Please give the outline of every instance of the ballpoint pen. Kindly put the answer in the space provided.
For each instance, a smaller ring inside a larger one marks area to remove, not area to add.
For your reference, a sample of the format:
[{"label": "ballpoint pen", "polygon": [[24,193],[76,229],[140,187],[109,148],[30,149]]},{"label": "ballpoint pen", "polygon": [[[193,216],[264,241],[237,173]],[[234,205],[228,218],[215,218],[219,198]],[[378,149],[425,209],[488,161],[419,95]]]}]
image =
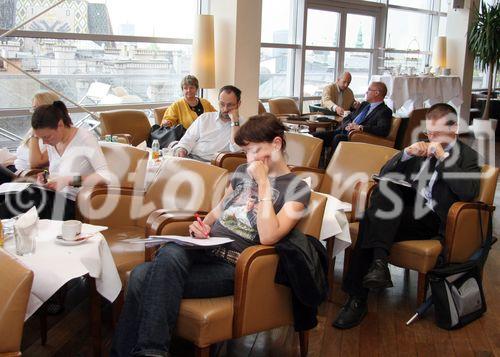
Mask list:
[{"label": "ballpoint pen", "polygon": [[200,224],[205,237],[208,238],[209,238],[209,234],[205,232],[205,225],[201,219],[198,213],[195,213],[195,217],[198,223]]}]

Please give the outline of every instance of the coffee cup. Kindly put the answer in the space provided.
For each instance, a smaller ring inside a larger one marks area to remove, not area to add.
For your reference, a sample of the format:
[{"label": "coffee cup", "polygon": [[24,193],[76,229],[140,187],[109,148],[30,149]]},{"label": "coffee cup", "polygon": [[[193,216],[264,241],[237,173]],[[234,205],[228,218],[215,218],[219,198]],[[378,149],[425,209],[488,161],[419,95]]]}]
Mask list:
[{"label": "coffee cup", "polygon": [[317,117],[318,119],[319,115],[310,115],[309,120],[313,122],[317,122],[318,121]]},{"label": "coffee cup", "polygon": [[344,111],[343,116],[343,117],[347,117],[350,113],[350,111],[346,111],[348,110]]},{"label": "coffee cup", "polygon": [[67,220],[69,221],[64,221],[62,224],[62,237],[63,239],[68,241],[72,241],[76,240],[78,236],[81,232],[82,223],[80,221],[76,220]]}]

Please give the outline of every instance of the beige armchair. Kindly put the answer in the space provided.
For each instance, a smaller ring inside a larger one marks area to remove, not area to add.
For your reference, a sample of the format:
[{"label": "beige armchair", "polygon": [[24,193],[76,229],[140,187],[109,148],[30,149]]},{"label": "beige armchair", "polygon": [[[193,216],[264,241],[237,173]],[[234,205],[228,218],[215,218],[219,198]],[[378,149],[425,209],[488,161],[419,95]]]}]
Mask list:
[{"label": "beige armchair", "polygon": [[[210,346],[218,342],[239,337],[274,328],[293,324],[293,316],[290,289],[274,283],[274,277],[278,261],[278,257],[275,252],[274,247],[258,245],[246,249],[237,261],[235,277],[235,291],[234,296],[200,299],[184,299],[181,304],[175,334],[195,344],[197,356],[209,356]],[[160,211],[151,216],[148,223],[149,234],[186,234],[188,225],[194,220],[194,215],[181,215],[171,214],[165,211]],[[304,233],[319,238],[326,198],[313,192],[311,197],[309,214],[299,222],[297,228]],[[307,356],[308,332],[300,332],[300,339],[301,356]],[[158,246],[150,245],[146,251],[147,260],[151,260]]]},{"label": "beige armchair", "polygon": [[144,188],[147,169],[147,165],[149,157],[149,153],[136,147],[131,146],[118,143],[100,142],[100,146],[107,162],[109,170],[112,175],[109,186],[118,187],[142,189]]},{"label": "beige armchair", "polygon": [[161,125],[162,120],[166,110],[168,109],[168,106],[163,106],[165,107],[161,107],[155,108],[153,109],[155,121],[156,124]]},{"label": "beige armchair", "polygon": [[[286,159],[288,165],[316,168],[318,167],[324,140],[310,136],[297,133],[285,132],[286,144]],[[240,152],[236,153],[226,152],[220,152],[212,162],[212,164],[226,169],[230,172],[234,172],[239,165],[246,163],[246,155]]]},{"label": "beige armchair", "polygon": [[277,98],[269,99],[268,104],[269,102],[269,112],[277,116],[286,115],[290,115],[300,116],[301,112],[296,102],[293,98],[288,98],[285,97],[281,98]]},{"label": "beige armchair", "polygon": [[25,315],[33,281],[33,272],[20,263],[17,259],[0,248],[0,302],[0,357],[21,356],[20,348],[23,331]]},{"label": "beige armchair", "polygon": [[147,139],[149,137],[151,126],[145,112],[138,110],[113,110],[115,111],[100,112],[101,130],[101,134],[103,135],[129,134],[131,137],[131,142],[133,146],[136,146]]},{"label": "beige armchair", "polygon": [[[444,246],[437,240],[421,240],[403,241],[393,244],[390,254],[390,263],[396,266],[418,271],[417,292],[417,304],[424,302],[427,274],[436,264],[439,255],[444,249],[446,262],[457,263],[465,262],[481,245],[481,239],[478,210],[480,210],[482,215],[483,232],[486,233],[488,229],[488,214],[492,213],[495,208],[493,202],[500,169],[486,165],[482,169],[480,185],[480,193],[474,202],[457,202],[452,205],[447,217]],[[366,200],[362,198],[355,200],[366,206],[355,209],[362,214],[368,205],[370,195],[375,184],[368,185],[354,194],[366,196]],[[359,228],[359,222],[354,222],[349,225],[353,248],[357,239]],[[351,248],[347,248],[344,263],[344,273],[347,268],[350,260]]]},{"label": "beige armchair", "polygon": [[401,118],[397,117],[393,117],[392,119],[390,131],[387,137],[382,137],[356,130],[350,131],[349,134],[349,141],[354,142],[362,142],[370,144],[379,145],[394,148],[396,143],[397,136],[401,123]]}]

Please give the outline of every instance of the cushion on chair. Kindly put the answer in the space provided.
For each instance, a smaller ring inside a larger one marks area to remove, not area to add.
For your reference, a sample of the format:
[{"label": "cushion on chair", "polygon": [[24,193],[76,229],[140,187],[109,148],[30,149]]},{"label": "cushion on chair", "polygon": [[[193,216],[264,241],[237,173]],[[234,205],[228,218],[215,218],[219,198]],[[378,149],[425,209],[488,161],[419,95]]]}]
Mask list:
[{"label": "cushion on chair", "polygon": [[110,228],[107,230],[102,232],[109,246],[116,266],[123,284],[126,280],[126,273],[131,270],[136,266],[144,262],[145,258],[144,245],[140,244],[132,244],[121,242],[123,240],[129,238],[141,237],[142,239],[145,235],[145,231],[143,227],[131,226],[126,226],[122,227]]},{"label": "cushion on chair", "polygon": [[[397,266],[425,273],[432,269],[435,265],[438,257],[442,249],[441,243],[438,240],[433,239],[429,240],[417,240],[396,242],[392,247],[390,255],[390,263]],[[359,222],[355,222],[349,224],[352,244],[351,247],[354,247],[356,243],[359,230]]]},{"label": "cushion on chair", "polygon": [[199,347],[205,347],[217,342],[230,339],[232,338],[233,320],[233,296],[225,296],[227,297],[196,299],[183,299],[181,303],[176,329],[176,335],[191,341]]}]

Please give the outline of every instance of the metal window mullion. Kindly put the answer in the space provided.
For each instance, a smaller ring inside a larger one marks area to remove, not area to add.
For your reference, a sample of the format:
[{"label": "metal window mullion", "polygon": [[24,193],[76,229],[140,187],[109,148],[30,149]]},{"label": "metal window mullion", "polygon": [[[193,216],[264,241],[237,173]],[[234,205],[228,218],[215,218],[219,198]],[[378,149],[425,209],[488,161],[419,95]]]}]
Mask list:
[{"label": "metal window mullion", "polygon": [[[49,32],[34,31],[15,31],[6,38],[14,37],[17,38],[34,38],[55,39],[68,40],[91,41],[122,42],[132,42],[155,43],[186,44],[192,44],[192,39],[174,38],[159,37],[139,36],[110,35],[94,34],[72,33]],[[6,32],[9,30],[0,29],[0,35]]]},{"label": "metal window mullion", "polygon": [[[297,31],[300,36],[300,48],[297,52],[296,57],[299,61],[299,68],[295,68],[295,75],[296,80],[295,83],[298,83],[298,95],[299,98],[298,103],[299,107],[299,111],[302,112],[303,98],[304,85],[305,79],[305,65],[306,47],[307,25],[307,0],[301,0],[300,3],[301,10],[300,12],[302,15],[301,21],[298,21],[297,26]],[[294,96],[297,92],[297,90],[294,94]]]},{"label": "metal window mullion", "polygon": [[324,51],[338,51],[339,49],[339,47],[334,47],[318,46],[314,46],[306,45],[304,50]]},{"label": "metal window mullion", "polygon": [[415,12],[423,13],[431,15],[446,15],[446,13],[438,11],[423,9],[409,7],[405,6],[395,5],[390,5],[390,4],[386,6],[389,8],[396,9],[404,11],[408,11]]},{"label": "metal window mullion", "polygon": [[336,75],[335,80],[342,73],[345,71],[344,65],[345,53],[346,52],[345,48],[346,36],[347,14],[347,10],[343,9],[340,12],[340,23],[339,40],[338,45],[339,43],[338,60],[338,64],[336,70]]},{"label": "metal window mullion", "polygon": [[299,49],[300,47],[300,45],[293,44],[273,43],[261,43],[261,48],[272,48],[291,49]]}]

